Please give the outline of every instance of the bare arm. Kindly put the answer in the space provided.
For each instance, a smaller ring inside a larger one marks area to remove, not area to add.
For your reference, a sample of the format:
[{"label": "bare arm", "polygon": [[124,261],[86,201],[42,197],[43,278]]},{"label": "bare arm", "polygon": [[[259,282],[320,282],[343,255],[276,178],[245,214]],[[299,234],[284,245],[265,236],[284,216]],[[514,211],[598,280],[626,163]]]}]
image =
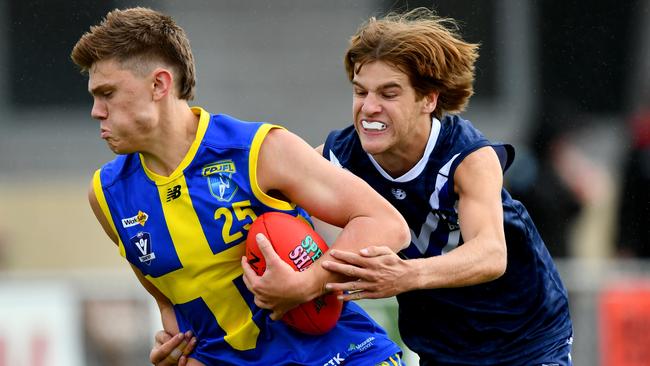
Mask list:
[{"label": "bare arm", "polygon": [[[131,266],[136,276],[145,289],[153,296],[159,308],[165,333],[170,335],[170,339],[166,342],[162,344],[156,344],[150,354],[150,359],[153,364],[161,366],[169,366],[177,364],[184,365],[187,361],[187,356],[193,349],[196,343],[196,339],[189,333],[184,334],[180,333],[175,316],[172,305],[167,298],[148,281],[137,268]],[[88,197],[91,208],[95,216],[109,238],[117,245],[119,241],[117,236],[103,212],[96,197],[93,184],[91,183],[88,193]]]},{"label": "bare arm", "polygon": [[503,181],[503,174],[497,156],[491,147],[484,147],[467,156],[458,167],[454,176],[455,190],[459,196],[458,212],[461,234],[465,241],[464,244],[444,255],[414,261],[418,274],[418,288],[460,287],[490,281],[499,277],[505,272],[507,261],[507,254],[503,221],[503,212],[501,196]]},{"label": "bare arm", "polygon": [[362,280],[343,283],[329,283],[326,288],[334,290],[357,291],[343,296],[343,300],[389,297],[403,292],[421,289],[468,286],[493,280],[499,277],[505,272],[507,257],[503,220],[501,193],[503,179],[499,162],[492,148],[488,147],[478,150],[467,156],[457,169],[454,176],[455,190],[459,195],[459,222],[464,244],[444,255],[420,259],[403,260],[386,248],[378,247],[369,247],[357,253],[335,251],[330,254],[346,264],[325,261],[322,265],[327,269],[341,273],[347,273]]},{"label": "bare arm", "polygon": [[[410,235],[405,221],[396,209],[362,180],[346,170],[335,167],[301,139],[286,130],[274,129],[269,134],[262,145],[258,162],[258,181],[262,190],[266,192],[280,192],[283,196],[307,210],[310,214],[329,224],[344,228],[333,243],[329,243],[332,248],[356,252],[362,248],[373,245],[384,245],[397,252],[408,244]],[[345,276],[325,270],[320,264],[324,260],[335,260],[326,252],[322,259],[316,262],[306,271],[294,275],[285,268],[276,276],[269,274],[268,259],[265,275],[259,278],[253,277],[244,262],[245,281],[256,296],[256,303],[262,307],[280,309],[275,315],[280,314],[298,304],[312,299],[322,294],[326,282],[345,280]],[[295,288],[287,283],[296,283],[295,293],[288,293],[287,289]]]}]

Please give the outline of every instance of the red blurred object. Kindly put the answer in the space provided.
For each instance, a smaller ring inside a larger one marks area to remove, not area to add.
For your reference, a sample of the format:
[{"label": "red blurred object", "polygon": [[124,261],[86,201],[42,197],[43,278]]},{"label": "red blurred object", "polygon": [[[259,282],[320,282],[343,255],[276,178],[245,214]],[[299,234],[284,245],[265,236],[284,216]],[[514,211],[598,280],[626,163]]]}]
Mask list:
[{"label": "red blurred object", "polygon": [[641,280],[625,280],[607,287],[600,293],[598,314],[600,331],[601,364],[611,366],[646,366],[650,364],[650,280],[643,279]]}]

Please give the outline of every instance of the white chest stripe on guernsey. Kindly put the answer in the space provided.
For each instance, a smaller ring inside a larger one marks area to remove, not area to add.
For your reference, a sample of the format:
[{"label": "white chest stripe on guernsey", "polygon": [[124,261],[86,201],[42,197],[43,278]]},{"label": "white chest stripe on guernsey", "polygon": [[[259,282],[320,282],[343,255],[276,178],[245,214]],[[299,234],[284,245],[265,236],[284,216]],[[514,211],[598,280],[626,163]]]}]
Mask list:
[{"label": "white chest stripe on guernsey", "polygon": [[332,150],[329,150],[329,159],[331,163],[338,167],[341,167],[342,169],[342,166],[339,160],[338,159],[334,154]]},{"label": "white chest stripe on guernsey", "polygon": [[410,170],[400,177],[394,178],[380,166],[380,165],[371,154],[366,154],[379,173],[388,181],[403,183],[411,181],[417,178],[423,172],[434,149],[441,130],[441,122],[437,119],[433,117],[432,121],[430,134],[423,155],[417,163]]},{"label": "white chest stripe on guernsey", "polygon": [[[418,236],[411,228],[411,240],[420,253],[424,254],[429,246],[430,242],[430,237],[433,231],[435,231],[438,225],[439,219],[433,212],[429,212],[425,221],[422,226]],[[430,207],[434,210],[439,209],[439,195],[440,191],[448,179],[450,168],[452,164],[459,154],[456,154],[441,168],[436,177],[435,190],[431,195],[429,201]],[[459,230],[450,232],[447,243],[442,249],[442,254],[446,253],[457,247],[459,242],[460,236]]]},{"label": "white chest stripe on guernsey", "polygon": [[439,171],[436,178],[435,190],[430,197],[429,202],[432,209],[436,210],[440,208],[439,201],[439,195],[440,191],[444,185],[448,181],[449,173],[452,164],[459,155],[460,154],[455,154]]},{"label": "white chest stripe on guernsey", "polygon": [[[429,246],[432,232],[436,230],[439,220],[438,216],[431,212],[429,212],[426,219],[421,228],[418,236],[413,229],[410,229],[411,241],[422,255],[424,254]],[[430,207],[434,210],[439,209],[439,194],[441,189],[448,180],[449,172],[452,164],[459,154],[456,154],[441,168],[436,177],[435,190],[431,195],[429,201]],[[447,244],[442,249],[442,254],[449,252],[458,246],[460,239],[460,230],[456,230],[449,233]],[[329,150],[329,161],[336,166],[342,167],[342,165],[332,150]],[[373,159],[370,160],[374,163]]]}]

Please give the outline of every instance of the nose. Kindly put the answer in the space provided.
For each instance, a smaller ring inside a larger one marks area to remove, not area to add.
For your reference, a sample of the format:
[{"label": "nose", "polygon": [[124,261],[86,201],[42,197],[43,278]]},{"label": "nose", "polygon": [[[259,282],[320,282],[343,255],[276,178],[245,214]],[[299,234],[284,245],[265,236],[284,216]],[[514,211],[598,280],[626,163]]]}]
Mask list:
[{"label": "nose", "polygon": [[91,113],[92,118],[99,120],[105,119],[107,116],[107,109],[105,103],[101,102],[96,99],[94,99],[92,108]]},{"label": "nose", "polygon": [[382,108],[378,97],[373,93],[368,93],[364,99],[362,105],[361,109],[364,114],[368,115],[372,115],[381,112]]}]

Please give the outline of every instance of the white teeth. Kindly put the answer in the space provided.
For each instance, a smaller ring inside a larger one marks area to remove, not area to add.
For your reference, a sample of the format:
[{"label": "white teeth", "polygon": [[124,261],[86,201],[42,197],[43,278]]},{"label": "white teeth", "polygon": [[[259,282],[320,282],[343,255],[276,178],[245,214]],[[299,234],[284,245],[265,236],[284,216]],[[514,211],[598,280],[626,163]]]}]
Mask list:
[{"label": "white teeth", "polygon": [[380,130],[384,130],[388,127],[384,123],[375,121],[371,122],[366,121],[362,119],[362,125],[364,129]]}]

